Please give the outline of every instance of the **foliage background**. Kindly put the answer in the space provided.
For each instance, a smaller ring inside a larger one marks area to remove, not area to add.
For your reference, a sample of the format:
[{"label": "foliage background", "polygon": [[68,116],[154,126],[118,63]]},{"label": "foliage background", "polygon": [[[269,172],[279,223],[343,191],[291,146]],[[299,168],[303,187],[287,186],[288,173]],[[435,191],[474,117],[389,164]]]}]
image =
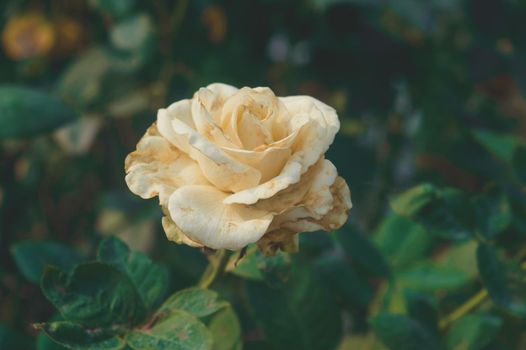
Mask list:
[{"label": "foliage background", "polygon": [[337,108],[343,126],[328,155],[351,186],[354,207],[348,225],[335,234],[302,234],[300,254],[263,260],[253,251],[240,266],[221,275],[211,287],[231,303],[240,320],[241,332],[233,335],[236,340],[222,348],[275,349],[526,349],[526,276],[520,266],[525,255],[526,113],[526,5],[520,0],[257,0],[253,1],[165,0],[3,0],[0,5],[1,50],[0,65],[0,348],[56,349],[32,325],[55,317],[56,311],[38,285],[45,263],[67,269],[78,261],[93,257],[102,238],[114,235],[168,269],[170,293],[196,284],[208,263],[201,251],[168,243],[161,228],[156,200],[142,201],[130,194],[123,180],[123,160],[152,121],[157,108],[190,96],[197,88],[217,81],[239,86],[269,86],[279,95],[309,94]]}]

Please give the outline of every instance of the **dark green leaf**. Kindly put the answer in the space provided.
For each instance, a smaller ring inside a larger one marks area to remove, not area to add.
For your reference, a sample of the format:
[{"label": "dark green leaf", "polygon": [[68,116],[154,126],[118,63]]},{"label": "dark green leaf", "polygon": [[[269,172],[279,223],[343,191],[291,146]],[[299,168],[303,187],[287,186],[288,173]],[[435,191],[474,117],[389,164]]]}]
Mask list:
[{"label": "dark green leaf", "polygon": [[435,299],[428,295],[416,292],[408,291],[406,293],[408,315],[419,323],[435,336],[439,337],[437,304]]},{"label": "dark green leaf", "polygon": [[67,321],[79,322],[88,327],[102,327],[110,325],[132,325],[143,320],[146,311],[139,295],[130,279],[123,273],[111,266],[100,262],[91,262],[78,265],[70,276],[54,268],[46,268],[41,283],[42,289],[45,295],[55,306]]},{"label": "dark green leaf", "polygon": [[440,189],[428,184],[423,184],[410,189],[405,192],[394,197],[391,201],[391,206],[395,212],[401,215],[406,216],[418,222],[422,225],[431,233],[443,238],[462,239],[470,236],[470,224],[473,220],[468,201],[461,191],[450,188]]},{"label": "dark green leaf", "polygon": [[67,348],[81,350],[116,350],[123,349],[126,344],[122,339],[115,335],[113,331],[100,328],[93,328],[87,329],[77,324],[65,321],[54,322],[38,325],[51,339]]},{"label": "dark green leaf", "polygon": [[512,261],[506,261],[502,253],[495,247],[488,245],[479,245],[477,252],[477,258],[480,276],[493,301],[499,306],[514,314],[524,317],[526,317],[526,272],[520,268],[519,264]]},{"label": "dark green leaf", "polygon": [[412,264],[424,256],[431,248],[435,239],[431,235],[427,234],[422,226],[405,217],[393,214],[391,214],[383,222],[375,237],[375,241],[381,251],[387,258],[392,266],[398,269],[404,268]]},{"label": "dark green leaf", "polygon": [[38,334],[37,339],[37,344],[36,349],[39,350],[63,350],[68,349],[53,340],[42,331]]},{"label": "dark green leaf", "polygon": [[66,271],[70,271],[73,267],[84,259],[83,256],[64,244],[46,241],[37,241],[29,240],[13,244],[10,250],[19,269],[28,280],[34,283],[39,283],[45,265],[51,265]]},{"label": "dark green leaf", "polygon": [[5,138],[12,138],[27,137],[51,131],[63,125],[76,119],[75,113],[71,110],[61,101],[57,98],[39,91],[23,87],[2,85],[0,88],[0,139]]},{"label": "dark green leaf", "polygon": [[372,319],[371,323],[375,333],[386,346],[392,350],[438,350],[442,349],[439,340],[433,336],[433,334],[424,327],[417,321],[408,317],[401,315],[386,313],[381,313]]},{"label": "dark green leaf", "polygon": [[309,269],[295,262],[288,279],[280,288],[270,288],[259,282],[246,281],[248,296],[256,317],[257,321],[261,322],[266,335],[266,340],[271,343],[277,349],[300,349],[304,350],[317,349],[333,349],[340,340],[341,332],[341,324],[340,313],[334,300],[327,293],[323,285],[315,276],[310,273]]},{"label": "dark green leaf", "polygon": [[213,350],[238,350],[242,349],[242,340],[241,327],[237,316],[233,309],[229,307],[213,316],[208,327],[213,337]]},{"label": "dark green leaf", "polygon": [[27,336],[22,335],[15,331],[0,323],[0,349],[4,349],[9,350],[7,349],[26,350],[33,349],[34,346]]},{"label": "dark green leaf", "polygon": [[202,317],[210,315],[229,305],[227,302],[217,300],[218,296],[217,293],[211,290],[197,287],[192,287],[177,292],[167,299],[159,309],[156,314],[169,314],[177,310],[182,310],[190,313],[198,317]]},{"label": "dark green leaf", "polygon": [[514,150],[518,142],[516,138],[512,136],[507,135],[503,135],[488,131],[484,130],[478,130],[473,132],[475,139],[491,153],[502,160],[508,163],[511,163],[513,155]]},{"label": "dark green leaf", "polygon": [[485,240],[491,240],[495,238],[506,229],[508,228],[512,221],[512,214],[510,205],[508,199],[503,194],[497,195],[491,195],[487,194],[485,195],[481,195],[475,198],[473,202],[473,207],[475,208],[477,227],[480,234]]},{"label": "dark green leaf", "polygon": [[371,274],[377,276],[388,277],[390,273],[389,269],[383,257],[374,244],[366,237],[355,229],[349,226],[347,226],[337,232],[336,236],[343,246],[348,256],[358,265],[363,268]]},{"label": "dark green leaf", "polygon": [[501,329],[502,323],[501,319],[495,316],[484,314],[471,314],[463,317],[454,323],[448,333],[447,339],[448,349],[455,350],[476,350],[483,349],[491,343],[496,337]]},{"label": "dark green leaf", "polygon": [[171,314],[157,322],[151,329],[146,329],[136,330],[127,334],[126,341],[131,348],[138,350],[144,350],[148,349],[157,350],[207,350],[211,349],[213,340],[210,332],[203,323],[191,314],[180,310],[174,310]]},{"label": "dark green leaf", "polygon": [[165,267],[154,262],[141,252],[131,252],[124,242],[117,238],[113,237],[109,237],[102,241],[98,250],[98,260],[108,264],[127,274],[140,295],[147,310],[151,310],[159,305],[166,293],[169,285],[169,278],[168,271]]},{"label": "dark green leaf", "polygon": [[321,272],[321,277],[340,301],[349,306],[366,308],[371,301],[374,294],[372,288],[364,278],[357,274],[351,265],[340,259],[332,257],[327,257],[317,261],[316,266]]}]

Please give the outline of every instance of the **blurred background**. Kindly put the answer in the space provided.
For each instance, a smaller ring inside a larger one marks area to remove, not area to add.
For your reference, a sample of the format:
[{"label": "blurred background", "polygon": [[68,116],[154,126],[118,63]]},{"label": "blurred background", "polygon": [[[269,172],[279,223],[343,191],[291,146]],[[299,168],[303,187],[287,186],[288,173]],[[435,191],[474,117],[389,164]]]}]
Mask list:
[{"label": "blurred background", "polygon": [[[372,238],[391,268],[404,277],[397,285],[432,293],[447,311],[478,289],[473,242],[457,245],[438,237],[415,233],[411,223],[394,219],[388,205],[388,197],[422,181],[454,187],[474,196],[492,187],[511,188],[502,158],[516,169],[525,169],[524,159],[509,155],[511,144],[526,134],[526,4],[518,0],[269,0],[240,1],[182,0],[2,0],[0,6],[0,103],[3,107],[0,125],[0,337],[19,337],[27,347],[34,346],[37,333],[30,324],[47,320],[55,313],[37,285],[41,271],[26,265],[27,258],[17,258],[17,243],[28,241],[52,241],[72,247],[79,255],[92,256],[98,242],[106,235],[115,235],[169,267],[173,290],[194,284],[206,265],[206,258],[197,250],[168,243],[161,228],[157,200],[143,201],[130,194],[124,182],[123,160],[156,117],[156,110],[177,100],[191,97],[195,90],[215,81],[239,86],[270,86],[277,95],[309,94],[337,109],[342,127],[328,155],[351,187],[354,206],[347,230]],[[347,334],[368,334],[367,314],[371,307],[399,310],[396,288],[387,294],[381,271],[376,275],[351,256],[345,259],[353,284],[333,287],[336,292],[350,295],[339,307],[348,313]],[[327,234],[302,235],[302,254],[313,260],[334,243]],[[239,310],[246,348],[268,348],[251,316]],[[524,200],[513,207],[516,227],[524,228]],[[525,349],[524,333],[518,332],[511,343],[498,349]],[[391,232],[411,232],[411,238],[394,247],[402,239]],[[440,262],[441,270],[434,275],[428,261]],[[441,280],[421,280],[430,274]],[[508,241],[517,242],[518,233],[514,233]],[[17,102],[24,95],[32,98]]]}]

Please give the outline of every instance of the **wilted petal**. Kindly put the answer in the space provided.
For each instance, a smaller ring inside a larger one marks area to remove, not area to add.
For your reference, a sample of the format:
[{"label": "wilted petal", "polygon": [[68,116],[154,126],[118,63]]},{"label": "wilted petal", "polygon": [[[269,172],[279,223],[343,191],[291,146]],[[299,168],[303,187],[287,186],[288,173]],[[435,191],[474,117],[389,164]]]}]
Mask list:
[{"label": "wilted petal", "polygon": [[285,252],[293,253],[299,251],[299,238],[298,233],[287,229],[277,229],[277,230],[269,232],[262,237],[257,243],[257,245],[261,252],[266,256],[274,256],[279,249]]},{"label": "wilted petal", "polygon": [[271,227],[277,227],[286,228],[295,232],[310,232],[319,230],[323,230],[328,232],[336,230],[345,224],[348,218],[348,213],[352,206],[349,189],[343,178],[337,177],[332,185],[330,189],[332,197],[332,204],[328,212],[319,219],[312,215],[312,208],[301,206],[295,207],[280,215],[275,217]]},{"label": "wilted petal", "polygon": [[229,205],[222,204],[226,194],[210,186],[185,186],[175,191],[169,199],[168,207],[171,218],[187,237],[208,247],[215,249],[220,249],[224,248],[233,250],[240,249],[260,239],[267,230],[272,220],[273,215],[261,210],[237,204]]}]

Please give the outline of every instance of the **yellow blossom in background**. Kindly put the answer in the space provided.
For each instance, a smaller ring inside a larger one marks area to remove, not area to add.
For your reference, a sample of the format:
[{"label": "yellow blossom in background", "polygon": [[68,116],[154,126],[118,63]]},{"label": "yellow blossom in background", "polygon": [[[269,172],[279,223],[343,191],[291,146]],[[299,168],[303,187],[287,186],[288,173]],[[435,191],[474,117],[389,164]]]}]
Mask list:
[{"label": "yellow blossom in background", "polygon": [[3,48],[7,56],[14,60],[21,60],[34,57],[47,55],[53,47],[56,39],[52,24],[40,13],[28,13],[12,17],[7,23],[3,30],[2,37]]}]

